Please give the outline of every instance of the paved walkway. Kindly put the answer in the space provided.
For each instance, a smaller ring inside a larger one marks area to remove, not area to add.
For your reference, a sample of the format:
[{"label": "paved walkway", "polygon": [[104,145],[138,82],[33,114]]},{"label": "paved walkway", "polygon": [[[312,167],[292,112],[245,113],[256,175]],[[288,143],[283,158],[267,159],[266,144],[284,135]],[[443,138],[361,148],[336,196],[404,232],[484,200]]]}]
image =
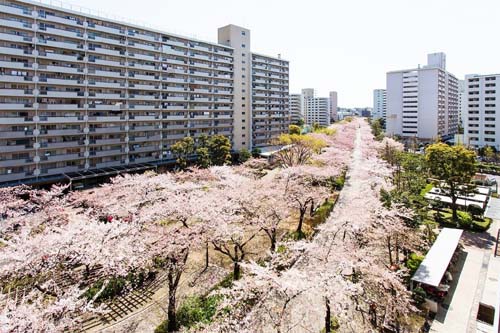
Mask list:
[{"label": "paved walkway", "polygon": [[[454,279],[448,296],[432,324],[430,332],[448,333],[450,332],[463,333],[489,332],[487,326],[479,325],[476,320],[479,303],[490,304],[497,299],[498,281],[495,277],[500,276],[500,259],[493,256],[494,243],[499,223],[495,219],[493,224],[487,232],[480,233],[464,232],[462,239],[464,246],[464,250],[453,274]],[[500,199],[491,198],[492,200],[488,212],[492,217],[500,219]]]}]

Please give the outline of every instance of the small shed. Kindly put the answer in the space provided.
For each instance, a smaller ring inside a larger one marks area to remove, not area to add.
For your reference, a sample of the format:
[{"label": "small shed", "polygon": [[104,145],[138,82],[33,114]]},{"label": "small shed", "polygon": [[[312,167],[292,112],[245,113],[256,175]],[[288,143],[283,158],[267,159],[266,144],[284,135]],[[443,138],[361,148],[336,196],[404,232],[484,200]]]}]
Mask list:
[{"label": "small shed", "polygon": [[419,267],[411,279],[413,285],[413,282],[421,283],[429,286],[438,287],[440,284],[454,254],[456,250],[463,231],[459,229],[443,228],[436,240]]}]

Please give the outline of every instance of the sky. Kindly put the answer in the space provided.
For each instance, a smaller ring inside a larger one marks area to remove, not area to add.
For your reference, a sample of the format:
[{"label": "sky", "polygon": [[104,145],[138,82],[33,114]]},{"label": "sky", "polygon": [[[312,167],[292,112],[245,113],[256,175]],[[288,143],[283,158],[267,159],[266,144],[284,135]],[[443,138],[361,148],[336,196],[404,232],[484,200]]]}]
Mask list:
[{"label": "sky", "polygon": [[63,1],[67,4],[76,3],[80,6],[129,19],[143,22],[162,30],[213,42],[217,42],[217,28],[229,24],[239,25],[251,29],[251,48],[254,52],[275,56],[279,54],[290,62],[290,93],[300,92],[301,88],[317,88],[317,96],[326,96],[330,90],[338,91],[339,107],[373,106],[373,89],[385,87],[386,71],[412,68],[425,64],[427,53],[442,52],[447,53],[447,69],[461,79],[466,74],[488,74],[500,72],[500,44],[497,39],[500,29],[500,0],[309,0],[305,1],[289,0],[151,0],[130,1],[118,0],[91,0]]}]

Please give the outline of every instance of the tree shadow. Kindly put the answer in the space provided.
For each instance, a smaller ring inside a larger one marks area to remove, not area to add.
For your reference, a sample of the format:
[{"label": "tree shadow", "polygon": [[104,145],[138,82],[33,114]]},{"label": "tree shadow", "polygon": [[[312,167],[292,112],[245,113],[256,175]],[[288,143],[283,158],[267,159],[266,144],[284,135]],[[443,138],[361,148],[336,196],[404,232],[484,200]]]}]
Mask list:
[{"label": "tree shadow", "polygon": [[487,232],[476,232],[464,231],[461,239],[463,244],[468,247],[472,247],[480,249],[491,249],[495,246],[496,242],[496,238]]}]

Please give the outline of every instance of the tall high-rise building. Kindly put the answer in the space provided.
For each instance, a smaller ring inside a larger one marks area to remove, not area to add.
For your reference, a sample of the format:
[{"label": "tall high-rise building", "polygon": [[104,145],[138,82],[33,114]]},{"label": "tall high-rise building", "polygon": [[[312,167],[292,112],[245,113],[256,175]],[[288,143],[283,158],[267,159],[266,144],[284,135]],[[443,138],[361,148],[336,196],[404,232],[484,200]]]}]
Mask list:
[{"label": "tall high-rise building", "polygon": [[222,134],[228,137],[236,150],[266,145],[270,139],[288,131],[289,116],[288,101],[288,62],[279,57],[270,57],[250,52],[250,30],[231,25],[219,29],[218,43],[207,42],[96,16],[27,0],[4,0],[0,5],[0,147],[0,182],[58,180],[65,178],[90,177],[118,171],[135,170],[173,160],[169,146],[188,135],[196,139],[202,135]]},{"label": "tall high-rise building", "polygon": [[385,120],[386,119],[387,105],[387,98],[386,89],[375,89],[373,92],[373,105],[372,118],[376,119],[380,119],[381,118]]},{"label": "tall high-rise building", "polygon": [[459,90],[458,94],[459,98],[459,123],[463,128],[465,125],[465,118],[467,111],[467,102],[466,85],[466,81],[464,80],[459,80],[458,85],[458,90]]},{"label": "tall high-rise building", "polygon": [[492,146],[499,150],[500,144],[500,116],[500,74],[491,74],[489,75],[467,75],[465,79],[466,105],[466,111],[464,117],[464,143],[476,147]]},{"label": "tall high-rise building", "polygon": [[329,93],[330,105],[330,114],[331,122],[337,121],[338,119],[337,113],[338,111],[338,95],[336,91],[332,91]]},{"label": "tall high-rise building", "polygon": [[440,53],[428,55],[428,65],[420,68],[396,71],[387,73],[387,134],[411,137],[429,141],[437,138],[448,139],[458,132],[458,79],[446,70],[445,54]]},{"label": "tall high-rise building", "polygon": [[303,119],[302,112],[302,105],[301,94],[290,94],[289,104],[290,112],[290,119],[292,124],[296,124],[297,123],[302,119]]}]

